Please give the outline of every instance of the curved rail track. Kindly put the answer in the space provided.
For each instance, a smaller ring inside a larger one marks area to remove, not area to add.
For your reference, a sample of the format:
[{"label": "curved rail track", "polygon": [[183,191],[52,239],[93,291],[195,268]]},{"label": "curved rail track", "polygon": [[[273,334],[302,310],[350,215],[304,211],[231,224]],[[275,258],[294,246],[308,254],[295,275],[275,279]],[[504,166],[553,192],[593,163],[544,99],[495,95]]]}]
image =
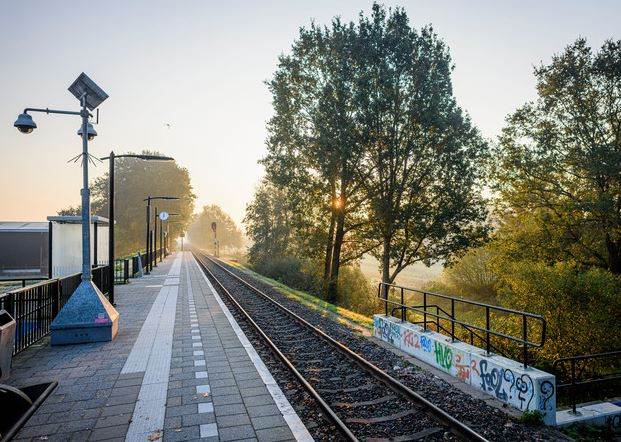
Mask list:
[{"label": "curved rail track", "polygon": [[315,400],[326,416],[340,431],[345,439],[355,441],[406,441],[411,440],[442,441],[451,440],[486,441],[482,436],[409,388],[302,318],[214,259],[199,251],[193,249],[193,254],[218,291],[225,295],[293,374]]}]

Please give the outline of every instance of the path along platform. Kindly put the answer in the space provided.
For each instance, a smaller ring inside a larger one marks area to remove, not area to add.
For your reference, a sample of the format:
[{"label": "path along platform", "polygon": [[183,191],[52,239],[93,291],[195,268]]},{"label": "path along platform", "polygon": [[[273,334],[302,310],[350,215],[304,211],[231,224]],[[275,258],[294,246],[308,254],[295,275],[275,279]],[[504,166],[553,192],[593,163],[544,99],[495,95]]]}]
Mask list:
[{"label": "path along platform", "polygon": [[48,338],[14,358],[9,385],[20,386],[56,380],[60,384],[18,434],[15,440],[82,441],[117,440],[121,441],[252,440],[266,441],[313,440],[263,363],[189,252],[172,254],[148,275],[116,288],[117,309],[120,314],[118,337],[112,342],[59,347],[50,347]]}]

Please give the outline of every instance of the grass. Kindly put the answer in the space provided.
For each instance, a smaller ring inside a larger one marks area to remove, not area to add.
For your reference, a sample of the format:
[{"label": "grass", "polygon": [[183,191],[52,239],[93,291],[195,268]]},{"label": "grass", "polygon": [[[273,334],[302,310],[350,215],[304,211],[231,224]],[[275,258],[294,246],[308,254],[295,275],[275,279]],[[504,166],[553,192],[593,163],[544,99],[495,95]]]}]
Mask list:
[{"label": "grass", "polygon": [[318,297],[302,291],[294,289],[285,285],[280,282],[257,273],[236,261],[228,260],[226,262],[230,265],[269,285],[288,298],[294,300],[307,307],[323,313],[329,312],[338,322],[349,326],[354,325],[361,327],[368,331],[373,330],[373,322],[372,318],[357,313],[330,303]]}]

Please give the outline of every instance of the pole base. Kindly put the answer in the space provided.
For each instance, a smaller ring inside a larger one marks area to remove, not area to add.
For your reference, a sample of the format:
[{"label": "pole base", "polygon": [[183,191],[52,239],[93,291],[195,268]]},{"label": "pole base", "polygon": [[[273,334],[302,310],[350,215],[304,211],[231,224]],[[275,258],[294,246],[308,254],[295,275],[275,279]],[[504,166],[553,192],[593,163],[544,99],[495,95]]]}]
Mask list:
[{"label": "pole base", "polygon": [[82,281],[53,321],[50,327],[51,331],[51,346],[110,341],[117,336],[119,314],[92,281]]}]

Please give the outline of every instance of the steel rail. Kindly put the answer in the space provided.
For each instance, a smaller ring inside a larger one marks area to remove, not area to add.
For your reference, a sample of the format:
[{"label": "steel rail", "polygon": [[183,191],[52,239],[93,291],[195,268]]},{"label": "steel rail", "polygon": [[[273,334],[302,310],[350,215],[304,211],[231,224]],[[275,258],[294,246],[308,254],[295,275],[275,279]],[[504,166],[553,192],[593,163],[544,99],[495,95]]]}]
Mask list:
[{"label": "steel rail", "polygon": [[247,311],[243,308],[218,279],[205,265],[200,258],[193,253],[197,259],[203,270],[209,274],[236,307],[243,315],[247,321],[251,324],[268,345],[276,354],[301,383],[305,389],[309,392],[332,421],[348,440],[353,441],[358,441],[358,439],[345,424],[335,413],[319,394],[274,343],[264,332],[256,322],[252,318]]},{"label": "steel rail", "polygon": [[[427,410],[428,414],[448,427],[454,434],[467,441],[488,442],[485,438],[466,425],[382,370],[304,319],[245,280],[232,272],[205,253],[198,252],[205,258],[250,289],[276,306],[297,321],[331,344],[357,364],[397,393]],[[269,343],[271,347],[275,348],[279,357],[286,359],[273,343],[235,300],[225,288],[226,293],[243,312],[253,325]],[[338,417],[321,398],[315,391],[314,397],[319,397],[322,407],[330,409],[330,416]],[[223,286],[199,258],[202,266],[223,289]],[[304,379],[289,361],[287,365],[294,370],[298,379]],[[303,380],[304,385],[312,388],[308,382]]]}]

